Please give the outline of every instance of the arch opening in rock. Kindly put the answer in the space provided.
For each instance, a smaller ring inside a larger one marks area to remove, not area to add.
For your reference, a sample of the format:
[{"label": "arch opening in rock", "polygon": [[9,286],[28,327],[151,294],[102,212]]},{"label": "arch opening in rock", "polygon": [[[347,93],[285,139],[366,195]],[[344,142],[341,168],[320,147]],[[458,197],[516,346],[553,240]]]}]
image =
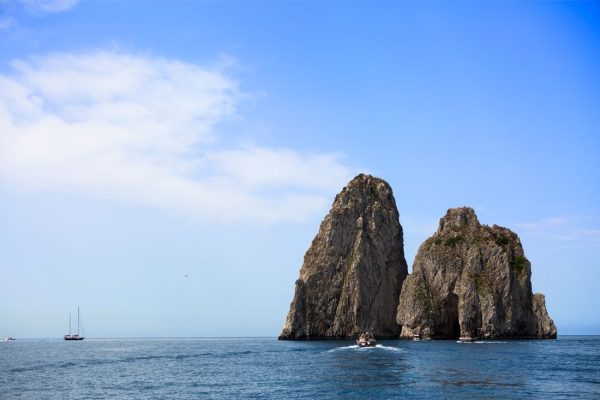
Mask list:
[{"label": "arch opening in rock", "polygon": [[460,325],[458,309],[458,304],[459,302],[458,295],[454,293],[451,293],[448,299],[448,306],[447,313],[448,311],[447,320],[448,324],[446,332],[448,339],[459,339],[460,335]]}]

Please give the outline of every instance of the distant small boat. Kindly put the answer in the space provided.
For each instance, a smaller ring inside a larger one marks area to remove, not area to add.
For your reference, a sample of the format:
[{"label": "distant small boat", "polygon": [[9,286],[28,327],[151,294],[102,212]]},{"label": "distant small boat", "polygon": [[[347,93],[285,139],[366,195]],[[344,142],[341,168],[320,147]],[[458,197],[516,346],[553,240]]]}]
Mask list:
[{"label": "distant small boat", "polygon": [[77,334],[73,335],[71,333],[71,314],[69,314],[69,333],[68,335],[64,335],[64,340],[84,340],[84,336],[80,336],[80,315],[79,308],[78,306],[77,325]]},{"label": "distant small boat", "polygon": [[420,335],[419,334],[415,334],[414,336],[413,334],[413,341],[420,341],[421,339]]},{"label": "distant small boat", "polygon": [[15,338],[8,336],[10,337],[6,337],[5,336],[4,341],[14,341],[15,339]]},{"label": "distant small boat", "polygon": [[370,333],[362,333],[356,340],[356,344],[360,347],[372,347],[376,346],[376,341],[372,334]]}]

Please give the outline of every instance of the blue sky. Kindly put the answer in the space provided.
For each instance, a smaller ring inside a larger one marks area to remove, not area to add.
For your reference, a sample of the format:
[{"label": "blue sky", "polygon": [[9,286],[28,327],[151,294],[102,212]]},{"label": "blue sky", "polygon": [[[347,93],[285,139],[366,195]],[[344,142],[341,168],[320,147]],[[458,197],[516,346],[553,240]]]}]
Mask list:
[{"label": "blue sky", "polygon": [[336,194],[359,171],[385,178],[393,187],[405,233],[405,251],[410,266],[420,243],[432,234],[448,207],[473,206],[482,223],[503,225],[518,233],[533,267],[533,288],[546,294],[548,308],[561,334],[600,334],[597,288],[600,276],[600,10],[598,3],[522,2],[365,3],[183,2],[79,2],[72,0],[0,1],[0,336],[56,337],[66,333],[68,313],[81,306],[88,336],[276,336],[282,327],[303,256]]}]

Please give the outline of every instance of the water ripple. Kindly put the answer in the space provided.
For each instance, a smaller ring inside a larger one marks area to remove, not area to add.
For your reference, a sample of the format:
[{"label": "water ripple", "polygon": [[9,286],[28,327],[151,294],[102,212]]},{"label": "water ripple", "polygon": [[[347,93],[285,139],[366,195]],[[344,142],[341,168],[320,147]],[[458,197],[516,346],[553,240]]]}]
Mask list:
[{"label": "water ripple", "polygon": [[378,399],[401,398],[436,399],[445,398],[494,398],[511,399],[534,398],[600,398],[600,337],[561,338],[555,341],[491,341],[473,342],[470,347],[454,341],[383,341],[373,348],[361,348],[349,341],[281,342],[273,339],[140,340],[87,341],[77,344],[41,341],[17,341],[8,346],[0,346],[0,399],[18,398],[60,400],[67,398],[87,399],[114,398],[129,400],[137,399],[242,398],[357,398]]}]

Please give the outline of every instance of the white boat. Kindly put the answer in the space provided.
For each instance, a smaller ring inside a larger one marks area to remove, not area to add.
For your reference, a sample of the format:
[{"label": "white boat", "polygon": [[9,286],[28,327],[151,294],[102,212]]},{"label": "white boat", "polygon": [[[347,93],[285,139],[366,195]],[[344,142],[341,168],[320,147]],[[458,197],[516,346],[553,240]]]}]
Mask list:
[{"label": "white boat", "polygon": [[80,313],[79,308],[78,306],[77,321],[77,334],[72,335],[71,332],[71,314],[69,314],[69,333],[68,335],[64,335],[64,340],[84,340],[84,336],[80,336]]},{"label": "white boat", "polygon": [[376,340],[372,334],[367,332],[368,333],[362,333],[356,340],[356,344],[360,347],[372,347],[376,346]]},{"label": "white boat", "polygon": [[4,341],[14,341],[15,339],[15,338],[8,336],[10,337],[6,337],[5,336]]}]

